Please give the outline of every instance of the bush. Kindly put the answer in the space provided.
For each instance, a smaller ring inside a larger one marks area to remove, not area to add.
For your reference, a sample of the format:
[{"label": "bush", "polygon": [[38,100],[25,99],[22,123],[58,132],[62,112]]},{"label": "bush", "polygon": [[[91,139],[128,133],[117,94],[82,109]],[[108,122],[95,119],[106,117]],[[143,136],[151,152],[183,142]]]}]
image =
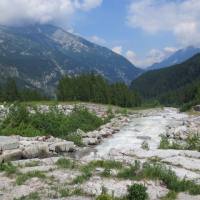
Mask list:
[{"label": "bush", "polygon": [[130,200],[147,200],[148,198],[147,189],[144,185],[138,184],[133,184],[133,185],[128,187],[128,192],[127,199]]},{"label": "bush", "polygon": [[11,108],[10,112],[7,117],[2,123],[0,127],[0,135],[11,135],[15,134],[23,136],[31,136],[48,135],[52,135],[55,137],[60,137],[64,139],[70,140],[74,142],[78,145],[82,145],[82,140],[81,136],[75,133],[78,128],[84,131],[90,131],[94,130],[103,124],[105,122],[94,114],[89,112],[87,109],[78,107],[74,109],[72,113],[67,116],[57,110],[57,109],[53,108],[47,113],[42,113],[36,110],[36,114],[30,114],[25,106],[19,104]]}]

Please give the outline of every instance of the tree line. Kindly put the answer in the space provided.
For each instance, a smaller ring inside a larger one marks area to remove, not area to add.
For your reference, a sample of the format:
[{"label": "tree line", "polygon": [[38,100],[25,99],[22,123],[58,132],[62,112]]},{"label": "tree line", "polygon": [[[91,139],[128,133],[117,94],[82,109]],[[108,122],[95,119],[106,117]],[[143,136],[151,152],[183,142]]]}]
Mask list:
[{"label": "tree line", "polygon": [[27,88],[23,88],[23,89],[18,87],[15,80],[10,78],[11,79],[7,79],[6,83],[0,85],[0,102],[7,101],[5,102],[23,101],[38,101],[47,99],[47,97],[45,97],[45,95],[38,91],[34,89]]},{"label": "tree line", "polygon": [[141,100],[139,95],[135,92],[130,90],[126,84],[120,82],[111,84],[100,75],[97,75],[93,73],[89,73],[91,74],[81,74],[83,75],[68,77],[70,76],[64,76],[59,82],[57,89],[57,99],[60,101],[81,101],[99,103],[117,105],[123,107],[133,107],[140,106],[141,104]]}]

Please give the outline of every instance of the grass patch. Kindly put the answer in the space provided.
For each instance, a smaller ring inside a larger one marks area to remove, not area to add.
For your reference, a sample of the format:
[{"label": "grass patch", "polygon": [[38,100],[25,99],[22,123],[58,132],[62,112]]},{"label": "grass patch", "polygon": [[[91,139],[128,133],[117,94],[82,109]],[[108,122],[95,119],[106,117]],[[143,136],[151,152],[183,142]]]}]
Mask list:
[{"label": "grass patch", "polygon": [[159,149],[168,149],[185,150],[195,150],[200,152],[200,136],[197,134],[193,134],[195,135],[190,136],[185,140],[185,144],[181,144],[177,142],[170,142],[168,138],[163,136],[162,137],[160,142]]},{"label": "grass patch", "polygon": [[133,180],[140,180],[145,179],[156,180],[160,180],[165,184],[168,189],[177,192],[188,192],[193,195],[197,195],[200,194],[200,185],[198,185],[191,181],[184,179],[179,179],[174,172],[170,169],[160,164],[155,164],[157,163],[152,164],[148,163],[144,163],[142,167],[139,163],[136,164],[135,162],[135,164],[129,167],[123,169],[117,174],[118,178],[121,178]]},{"label": "grass patch", "polygon": [[15,200],[40,200],[41,199],[38,193],[36,192],[32,192],[34,193],[30,193],[29,195],[18,198],[13,199]]},{"label": "grass patch", "polygon": [[17,171],[17,167],[12,164],[13,163],[7,162],[9,163],[1,163],[0,166],[0,171],[2,171],[6,173],[8,175],[15,174]]},{"label": "grass patch", "polygon": [[161,200],[176,200],[177,196],[177,193],[174,191],[169,191],[165,197],[161,198]]},{"label": "grass patch", "polygon": [[82,145],[82,141],[81,136],[77,134],[74,134],[78,128],[86,132],[88,131],[92,131],[96,129],[103,124],[104,124],[104,120],[98,117],[93,113],[89,112],[86,108],[80,107],[75,107],[71,114],[66,116],[63,112],[58,111],[56,107],[51,107],[50,111],[46,113],[42,113],[35,109],[35,114],[28,113],[27,107],[22,104],[18,104],[10,108],[10,111],[7,117],[0,126],[0,135],[18,135],[31,137],[43,135],[53,135],[54,137],[58,137],[69,140],[74,142],[78,145]]},{"label": "grass patch", "polygon": [[38,161],[30,161],[32,162],[28,162],[24,164],[24,167],[33,167],[38,166],[40,162]]},{"label": "grass patch", "polygon": [[74,169],[76,167],[76,163],[75,162],[68,159],[62,158],[60,158],[56,163],[56,164],[59,168],[68,169]]},{"label": "grass patch", "polygon": [[17,185],[21,185],[23,184],[28,180],[35,177],[42,179],[45,179],[46,177],[47,176],[43,173],[39,171],[31,171],[33,172],[29,172],[24,174],[19,174],[16,179],[16,183]]}]

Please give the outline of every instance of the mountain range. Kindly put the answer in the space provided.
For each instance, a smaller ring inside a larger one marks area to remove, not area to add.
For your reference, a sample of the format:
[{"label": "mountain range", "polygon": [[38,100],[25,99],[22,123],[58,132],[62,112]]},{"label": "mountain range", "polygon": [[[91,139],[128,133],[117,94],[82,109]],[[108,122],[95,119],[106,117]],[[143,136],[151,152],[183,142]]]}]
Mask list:
[{"label": "mountain range", "polygon": [[187,60],[198,53],[200,53],[200,48],[199,48],[192,46],[188,46],[190,47],[187,47],[183,49],[181,49],[177,51],[170,56],[159,63],[156,63],[151,66],[146,69],[148,70],[152,70],[159,69],[175,65],[175,64],[179,64]]},{"label": "mountain range", "polygon": [[58,27],[50,25],[28,25],[30,26],[18,27],[14,27],[0,26],[0,79],[2,83],[7,77],[13,77],[19,82],[17,83],[27,87],[32,87],[49,91],[53,90],[59,79],[64,75],[76,75],[83,73],[94,72],[102,75],[111,82],[122,81],[128,84],[135,78],[139,76],[144,71],[138,68],[137,68],[124,57],[115,53],[107,48],[98,45],[90,42],[78,36],[72,34]]},{"label": "mountain range", "polygon": [[187,103],[194,100],[198,99],[200,102],[200,54],[197,54],[188,60],[180,64],[165,68],[162,69],[149,71],[139,77],[132,82],[131,87],[133,90],[137,90],[142,97],[146,99],[157,99],[161,101],[159,102],[166,103],[171,104],[171,103],[175,104],[179,106],[183,103]]}]

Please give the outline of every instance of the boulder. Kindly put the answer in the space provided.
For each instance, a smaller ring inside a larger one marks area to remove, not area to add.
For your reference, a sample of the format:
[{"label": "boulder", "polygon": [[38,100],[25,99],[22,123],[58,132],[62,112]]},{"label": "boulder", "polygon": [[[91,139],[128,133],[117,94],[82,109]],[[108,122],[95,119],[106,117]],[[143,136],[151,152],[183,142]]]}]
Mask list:
[{"label": "boulder", "polygon": [[75,151],[75,146],[73,142],[69,141],[65,141],[61,142],[58,142],[51,145],[50,145],[49,149],[52,151],[55,151],[56,153],[65,152],[71,152]]},{"label": "boulder", "polygon": [[3,161],[9,161],[18,160],[22,158],[22,151],[19,149],[16,149],[12,150],[7,150],[3,152],[2,157]]},{"label": "boulder", "polygon": [[19,142],[16,138],[4,136],[0,136],[0,151],[8,150],[17,149],[19,146]]},{"label": "boulder", "polygon": [[45,157],[48,155],[49,155],[49,149],[47,144],[33,144],[33,145],[28,147],[24,149],[23,154],[23,158],[30,159],[32,158]]},{"label": "boulder", "polygon": [[83,138],[83,143],[86,145],[96,145],[100,143],[100,142],[101,141],[96,138]]}]

